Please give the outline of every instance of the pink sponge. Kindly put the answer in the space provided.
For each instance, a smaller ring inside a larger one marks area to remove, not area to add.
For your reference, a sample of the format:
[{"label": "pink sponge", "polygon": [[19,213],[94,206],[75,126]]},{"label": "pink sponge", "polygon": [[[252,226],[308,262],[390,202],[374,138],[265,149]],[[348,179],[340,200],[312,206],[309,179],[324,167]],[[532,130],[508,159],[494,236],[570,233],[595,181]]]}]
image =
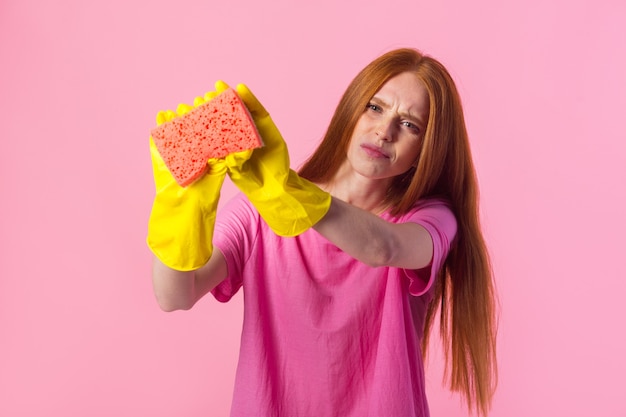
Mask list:
[{"label": "pink sponge", "polygon": [[207,160],[211,158],[222,158],[231,153],[261,147],[262,140],[246,107],[233,89],[228,89],[209,101],[191,110],[182,116],[173,119],[151,130],[151,134],[155,144],[164,162],[179,185],[184,187],[190,184],[203,175],[208,168]]}]

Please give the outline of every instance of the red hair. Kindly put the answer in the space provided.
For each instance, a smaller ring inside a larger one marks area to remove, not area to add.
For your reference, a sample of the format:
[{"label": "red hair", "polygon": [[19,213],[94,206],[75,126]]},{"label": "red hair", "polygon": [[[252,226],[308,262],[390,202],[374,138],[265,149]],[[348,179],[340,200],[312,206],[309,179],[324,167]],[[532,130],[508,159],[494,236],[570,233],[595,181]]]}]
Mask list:
[{"label": "red hair", "polygon": [[446,378],[451,390],[460,392],[465,398],[469,408],[486,415],[489,409],[497,381],[496,344],[496,300],[492,269],[479,221],[478,188],[460,97],[452,77],[440,62],[413,49],[404,48],[388,52],[367,65],[351,82],[340,101],[321,144],[299,171],[301,176],[315,183],[326,183],[330,181],[346,158],[347,149],[356,124],[371,98],[390,78],[405,72],[415,73],[426,87],[429,97],[429,116],[416,167],[394,178],[385,200],[394,215],[407,213],[419,199],[438,197],[449,201],[458,223],[458,231],[448,256],[438,275],[434,298],[428,308],[422,347],[426,353],[435,317],[439,310],[441,336],[446,360]]}]

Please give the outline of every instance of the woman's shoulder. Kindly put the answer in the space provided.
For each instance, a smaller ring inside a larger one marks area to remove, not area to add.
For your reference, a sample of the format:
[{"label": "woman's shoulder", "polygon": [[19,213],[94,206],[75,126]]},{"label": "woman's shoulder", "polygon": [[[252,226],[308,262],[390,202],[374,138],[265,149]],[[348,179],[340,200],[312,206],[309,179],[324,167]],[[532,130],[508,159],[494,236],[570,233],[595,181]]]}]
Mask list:
[{"label": "woman's shoulder", "polygon": [[431,197],[427,198],[421,199],[414,204],[411,210],[418,210],[428,208],[438,208],[446,210],[452,211],[452,207],[450,201],[442,197]]},{"label": "woman's shoulder", "polygon": [[422,225],[428,229],[436,229],[446,234],[451,238],[457,233],[457,220],[450,202],[444,198],[433,197],[418,200],[406,213],[393,217],[388,213],[385,214],[388,216],[387,220],[395,223],[414,222]]},{"label": "woman's shoulder", "polygon": [[404,221],[408,218],[412,217],[419,213],[425,213],[427,212],[432,214],[440,212],[443,215],[451,215],[454,217],[452,206],[450,202],[446,199],[441,197],[431,197],[417,200],[406,213],[394,216],[392,215],[390,210],[386,211],[383,215],[384,218],[391,221],[396,220],[400,222]]}]

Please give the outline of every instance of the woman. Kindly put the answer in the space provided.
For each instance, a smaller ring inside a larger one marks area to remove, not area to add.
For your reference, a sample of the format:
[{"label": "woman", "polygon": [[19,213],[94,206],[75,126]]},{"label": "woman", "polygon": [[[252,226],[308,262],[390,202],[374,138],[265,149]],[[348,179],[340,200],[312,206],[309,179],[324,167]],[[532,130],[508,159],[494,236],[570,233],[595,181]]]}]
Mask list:
[{"label": "woman", "polygon": [[[220,301],[228,301],[242,286],[245,292],[242,340],[232,411],[233,416],[428,416],[422,360],[438,310],[450,388],[463,394],[470,408],[486,415],[494,392],[496,375],[494,294],[490,264],[478,221],[477,186],[459,96],[450,75],[439,62],[412,49],[399,49],[380,56],[357,75],[342,97],[322,143],[297,174],[290,169],[286,145],[266,111],[244,85],[236,88],[252,115],[265,144],[264,148],[210,162],[210,173],[187,189],[179,189],[171,180],[152,145],[157,191],[147,240],[155,255],[153,279],[157,298],[163,310],[188,309],[209,291]],[[225,206],[213,228],[219,192],[226,171],[243,193]],[[162,123],[175,115],[169,113],[158,117]],[[218,92],[228,86],[217,83]]]}]

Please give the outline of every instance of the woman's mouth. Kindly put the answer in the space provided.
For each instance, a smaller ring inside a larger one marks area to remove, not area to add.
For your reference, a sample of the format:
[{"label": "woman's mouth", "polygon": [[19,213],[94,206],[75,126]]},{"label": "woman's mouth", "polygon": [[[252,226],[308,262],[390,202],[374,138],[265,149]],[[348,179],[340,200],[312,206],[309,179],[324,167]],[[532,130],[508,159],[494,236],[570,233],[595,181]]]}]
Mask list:
[{"label": "woman's mouth", "polygon": [[361,147],[368,156],[372,158],[385,159],[389,159],[390,157],[383,149],[377,146],[370,144],[362,144]]}]

